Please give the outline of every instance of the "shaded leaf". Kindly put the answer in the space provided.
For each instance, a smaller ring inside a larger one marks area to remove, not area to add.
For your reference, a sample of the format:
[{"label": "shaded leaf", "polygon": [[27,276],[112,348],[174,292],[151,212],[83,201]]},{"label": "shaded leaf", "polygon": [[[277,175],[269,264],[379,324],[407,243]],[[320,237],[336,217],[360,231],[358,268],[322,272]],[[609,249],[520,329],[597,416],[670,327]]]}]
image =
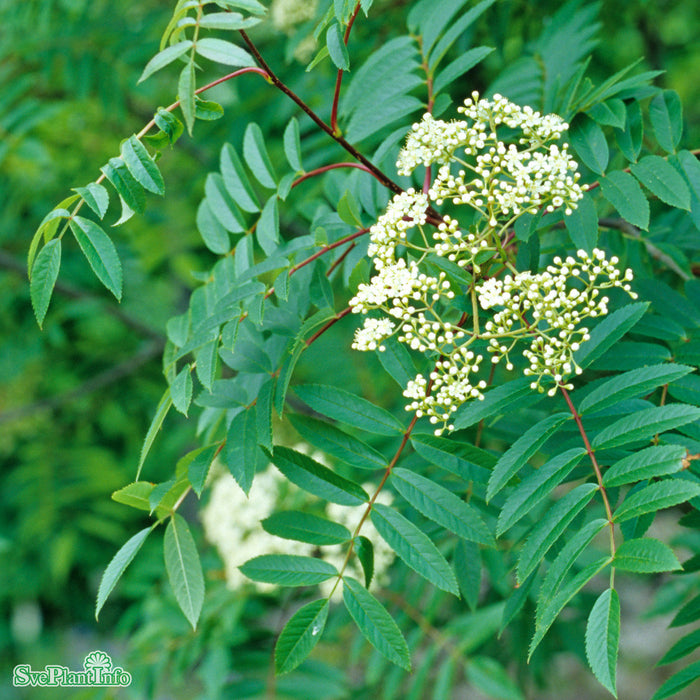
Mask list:
[{"label": "shaded leaf", "polygon": [[700,484],[684,479],[668,479],[659,482],[655,482],[628,495],[622,504],[614,513],[614,520],[619,523],[644,514],[671,507],[690,500],[700,495]]},{"label": "shaded leaf", "polygon": [[122,294],[122,269],[121,262],[113,242],[102,229],[94,222],[79,216],[74,216],[70,223],[70,227],[82,251],[95,274],[108,290],[120,301]]},{"label": "shaded leaf", "polygon": [[273,514],[260,522],[264,530],[269,533],[285,539],[299,541],[321,546],[339,544],[349,541],[352,537],[351,533],[345,526],[315,515],[298,511],[280,511]]},{"label": "shaded leaf", "polygon": [[288,673],[298,666],[309,654],[321,637],[328,615],[329,603],[328,599],[320,599],[307,604],[300,608],[289,620],[280,634],[275,646],[275,671],[279,674]]}]

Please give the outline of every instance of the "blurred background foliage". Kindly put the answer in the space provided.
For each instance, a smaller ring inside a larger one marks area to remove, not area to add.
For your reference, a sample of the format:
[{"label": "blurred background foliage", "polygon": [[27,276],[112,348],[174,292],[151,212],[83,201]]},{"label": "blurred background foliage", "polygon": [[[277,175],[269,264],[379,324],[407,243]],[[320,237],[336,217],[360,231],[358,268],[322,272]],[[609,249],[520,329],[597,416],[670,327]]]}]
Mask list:
[{"label": "blurred background foliage", "polygon": [[[117,241],[125,269],[125,300],[118,306],[99,285],[77,250],[66,251],[57,293],[42,333],[38,330],[31,311],[25,261],[30,238],[43,215],[74,188],[94,179],[100,165],[118,152],[120,140],[139,130],[158,106],[173,102],[174,80],[167,70],[137,87],[138,76],[153,53],[174,5],[170,0],[0,0],[0,418],[0,645],[2,697],[14,697],[8,681],[13,664],[30,661],[36,668],[52,662],[78,667],[85,653],[96,647],[110,650],[135,677],[134,687],[121,697],[218,697],[226,673],[269,659],[269,630],[279,628],[280,605],[262,598],[244,598],[225,589],[215,553],[208,549],[204,563],[211,576],[200,630],[193,635],[166,589],[158,543],[149,541],[96,625],[92,607],[101,573],[116,549],[145,522],[136,511],[110,501],[111,492],[133,480],[143,437],[164,387],[159,360],[167,317],[182,311],[196,282],[193,272],[209,269],[214,260],[195,230],[195,216],[207,172],[216,168],[222,142],[238,145],[251,114],[262,127],[271,151],[280,150],[281,127],[293,112],[289,103],[256,75],[226,83],[208,94],[226,107],[224,120],[198,124],[194,140],[186,136],[161,159],[167,195],[120,229]],[[684,103],[686,148],[700,147],[700,93],[698,89],[700,6],[695,0],[605,0],[596,17],[602,26],[589,73],[597,83],[642,56],[640,70],[665,70],[655,84],[679,91]],[[455,102],[474,89],[483,91],[503,69],[527,52],[560,4],[555,0],[500,0],[476,23],[469,43],[497,49],[453,90]],[[320,90],[333,82],[329,61],[308,74],[293,55],[302,50],[267,22],[251,32],[279,76],[327,117],[330,98]],[[352,56],[364,57],[391,35],[391,27],[404,25],[408,2],[376,2],[369,20],[359,19],[352,34]],[[277,690],[282,696],[345,697],[352,684],[351,664],[344,679],[318,660],[302,668],[313,668],[308,684],[280,679]],[[149,479],[166,479],[175,461],[194,444],[193,425],[171,415],[158,441],[158,458],[150,460]],[[335,380],[391,391],[363,355],[347,353],[346,375]],[[264,686],[228,687],[225,697],[260,697]],[[332,343],[346,343],[341,323],[334,338],[304,361],[320,362]],[[293,233],[298,227],[292,197],[284,209],[283,226]],[[323,142],[328,148],[313,151],[320,164],[337,158],[334,144]],[[379,678],[384,668],[374,654],[367,677]],[[343,635],[342,619],[337,615],[328,636]],[[45,697],[62,697],[53,689]]]}]

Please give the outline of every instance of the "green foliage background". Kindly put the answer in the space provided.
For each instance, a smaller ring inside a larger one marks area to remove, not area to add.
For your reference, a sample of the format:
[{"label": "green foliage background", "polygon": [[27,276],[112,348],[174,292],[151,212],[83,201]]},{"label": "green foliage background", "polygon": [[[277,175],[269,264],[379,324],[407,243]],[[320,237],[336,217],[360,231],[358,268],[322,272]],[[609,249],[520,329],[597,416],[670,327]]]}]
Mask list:
[{"label": "green foliage background", "polygon": [[[271,154],[282,154],[282,130],[293,112],[291,103],[255,76],[228,83],[207,94],[226,108],[223,120],[197,123],[196,139],[185,136],[161,161],[168,196],[149,202],[148,210],[117,230],[115,238],[125,269],[124,301],[119,305],[101,288],[75,247],[65,254],[59,284],[42,332],[37,329],[30,303],[24,262],[31,235],[46,212],[66,196],[67,189],[91,181],[125,136],[139,131],[157,106],[173,101],[173,81],[166,71],[137,86],[137,78],[152,55],[172,9],[170,2],[143,0],[114,3],[103,0],[28,0],[22,3],[0,2],[0,320],[0,461],[3,477],[0,495],[0,646],[3,697],[25,697],[9,687],[9,671],[15,663],[78,665],[92,648],[108,649],[138,679],[126,697],[264,697],[259,686],[224,688],[218,681],[233,669],[267,663],[271,629],[279,628],[279,612],[290,601],[237,596],[215,579],[219,564],[215,553],[200,543],[209,588],[198,633],[193,635],[168,589],[158,545],[149,541],[96,625],[92,607],[101,574],[116,549],[148,521],[109,498],[112,492],[133,480],[145,431],[164,388],[160,358],[167,318],[186,309],[190,292],[199,284],[191,271],[207,271],[216,258],[203,245],[194,222],[207,173],[217,169],[221,143],[239,145],[251,114],[261,126]],[[664,70],[653,84],[678,91],[684,103],[684,147],[700,147],[700,99],[695,78],[700,59],[700,12],[696,2],[607,2],[589,20],[602,23],[589,74],[597,84],[641,56],[640,70]],[[366,668],[361,656],[368,651],[335,620],[331,635],[340,641],[307,663],[303,676],[278,682],[279,697],[403,697],[403,677],[373,654]],[[545,28],[559,2],[507,2],[497,2],[463,40],[465,46],[491,45],[497,50],[449,89],[456,104],[473,89],[484,90],[502,70],[517,61]],[[362,387],[367,398],[389,406],[399,393],[374,359],[349,351],[350,324],[340,324],[304,356],[298,372],[327,371],[333,385]],[[325,115],[335,70],[328,60],[309,74],[291,56],[290,48],[267,23],[251,33],[282,79]],[[352,34],[352,54],[363,58],[394,35],[392,27],[403,27],[410,2],[385,2],[368,21],[359,21]],[[197,445],[192,423],[171,414],[158,440],[157,458],[148,463],[148,480],[166,481],[180,456]],[[479,639],[474,628],[493,629],[495,610],[486,609],[462,620],[465,645],[510,663],[499,642]],[[561,682],[541,658],[528,669],[515,667],[516,678],[530,673],[547,688]],[[343,157],[332,141],[318,143],[306,169]],[[419,660],[411,697],[429,697],[426,686],[431,655]],[[282,230],[296,236],[305,221],[294,209],[301,201],[284,208]],[[559,635],[546,652],[559,644],[581,657],[583,640]],[[331,669],[343,663],[350,643],[355,667],[339,678]],[[651,236],[664,244],[676,221],[671,216]],[[517,625],[509,643],[527,648],[529,630]],[[428,611],[438,602],[428,586],[422,595]],[[517,697],[506,687],[494,689],[490,697]],[[637,583],[637,595],[650,596],[643,583]],[[587,698],[603,691],[584,685]],[[663,592],[655,609],[667,610]],[[529,697],[545,697],[546,690],[534,690]]]}]

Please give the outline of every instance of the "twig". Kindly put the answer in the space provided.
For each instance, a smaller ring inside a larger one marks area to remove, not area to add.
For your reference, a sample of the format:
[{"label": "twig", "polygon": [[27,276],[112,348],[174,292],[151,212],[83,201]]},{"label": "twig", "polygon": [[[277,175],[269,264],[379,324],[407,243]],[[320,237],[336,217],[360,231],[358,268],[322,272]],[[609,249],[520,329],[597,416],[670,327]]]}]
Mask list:
[{"label": "twig", "polygon": [[[337,75],[331,112],[331,127],[335,133],[340,134],[337,122],[337,115],[340,91],[344,71],[339,68]],[[347,47],[352,27],[359,11],[361,6],[361,2],[357,2],[355,8],[347,26],[343,40],[345,45]]]}]

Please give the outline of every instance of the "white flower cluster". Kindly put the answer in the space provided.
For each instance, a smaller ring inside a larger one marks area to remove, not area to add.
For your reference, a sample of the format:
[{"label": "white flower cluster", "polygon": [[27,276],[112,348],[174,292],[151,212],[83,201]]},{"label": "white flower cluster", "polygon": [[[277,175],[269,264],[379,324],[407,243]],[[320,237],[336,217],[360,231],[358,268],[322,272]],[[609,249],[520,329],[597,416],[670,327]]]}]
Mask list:
[{"label": "white flower cluster", "polygon": [[[465,120],[441,121],[427,114],[411,129],[397,162],[398,173],[409,176],[417,166],[438,166],[436,176],[425,193],[411,189],[395,196],[370,230],[369,252],[377,272],[367,284],[360,284],[350,303],[353,312],[365,315],[363,327],[357,330],[352,347],[359,350],[385,350],[385,341],[392,336],[416,351],[433,354],[437,363],[428,378],[420,374],[405,387],[406,409],[431,420],[438,435],[452,427],[451,416],[466,400],[483,398],[484,380],[476,377],[484,358],[469,347],[477,339],[486,339],[494,363],[505,357],[508,369],[513,367],[508,355],[519,341],[530,339],[530,347],[523,352],[531,364],[524,372],[536,378],[532,387],[538,389],[544,376],[559,384],[577,370],[572,354],[589,335],[580,320],[607,313],[607,297],[599,297],[599,290],[618,285],[629,291],[630,271],[622,278],[613,257],[609,263],[597,249],[592,258],[580,251],[578,261],[557,259],[542,274],[518,273],[505,249],[509,229],[520,215],[561,208],[569,216],[583,195],[576,166],[565,145],[554,144],[569,127],[558,115],[545,115],[496,95],[489,101],[475,93],[459,108]],[[456,288],[454,276],[441,272],[426,274],[423,263],[441,258],[462,268],[475,279],[467,290]],[[452,215],[437,217],[431,206],[446,203],[466,205],[477,214],[466,231]],[[464,330],[452,302],[457,293],[472,296],[473,331]],[[500,306],[491,320],[479,331],[478,304],[485,310]],[[495,276],[479,284],[494,263],[511,272],[502,281]],[[514,144],[499,140],[499,131],[515,131]],[[369,311],[381,311],[382,318],[367,315]],[[427,224],[435,228],[431,235],[424,230]]]},{"label": "white flower cluster", "polygon": [[298,24],[314,19],[318,5],[318,0],[274,0],[270,8],[272,21],[275,28],[290,34]]},{"label": "white flower cluster", "polygon": [[[508,370],[513,368],[509,354],[521,337],[532,337],[531,344],[522,352],[531,365],[524,369],[524,375],[537,377],[530,387],[544,392],[540,382],[547,376],[557,384],[547,391],[551,397],[567,375],[582,372],[572,356],[589,337],[589,329],[581,324],[584,319],[605,315],[607,311],[608,297],[599,295],[602,289],[620,287],[636,298],[628,283],[632,278],[632,272],[628,269],[623,276],[615,266],[619,261],[614,255],[608,262],[602,250],[594,249],[592,256],[582,249],[577,252],[578,260],[570,256],[563,260],[558,257],[541,273],[522,272],[499,279],[491,277],[478,287],[479,303],[483,309],[501,307],[485,325],[481,337],[489,340],[488,350],[492,355],[492,362],[496,363],[505,358]],[[566,384],[567,390],[574,387],[570,384]]]},{"label": "white flower cluster", "polygon": [[[277,511],[306,505],[308,500],[303,492],[285,479],[271,464],[266,470],[256,475],[247,497],[229,473],[224,471],[213,481],[209,501],[201,512],[206,539],[216,547],[224,563],[227,586],[234,591],[248,585],[260,592],[270,592],[277,589],[277,585],[251,581],[240,572],[239,567],[252,558],[265,554],[290,554],[306,556],[318,556],[319,550],[322,558],[340,568],[344,561],[347,545],[317,547],[311,544],[280,538],[266,532],[259,523]],[[362,534],[372,541],[374,549],[375,580],[381,585],[386,582],[387,571],[395,557],[393,550],[383,541],[370,521],[363,523]],[[326,515],[335,522],[342,523],[353,533],[364,512],[364,506],[351,507],[329,504],[326,509]],[[348,565],[348,572],[362,580],[361,567],[356,557],[352,557]],[[336,579],[332,578],[320,585],[323,595],[329,595]],[[391,494],[381,491],[376,501],[391,506]],[[325,462],[323,453],[317,452],[309,455],[318,462]],[[309,453],[308,444],[294,445],[297,451]],[[335,589],[339,596],[342,592],[342,585]],[[364,489],[373,489],[369,483]]]}]

